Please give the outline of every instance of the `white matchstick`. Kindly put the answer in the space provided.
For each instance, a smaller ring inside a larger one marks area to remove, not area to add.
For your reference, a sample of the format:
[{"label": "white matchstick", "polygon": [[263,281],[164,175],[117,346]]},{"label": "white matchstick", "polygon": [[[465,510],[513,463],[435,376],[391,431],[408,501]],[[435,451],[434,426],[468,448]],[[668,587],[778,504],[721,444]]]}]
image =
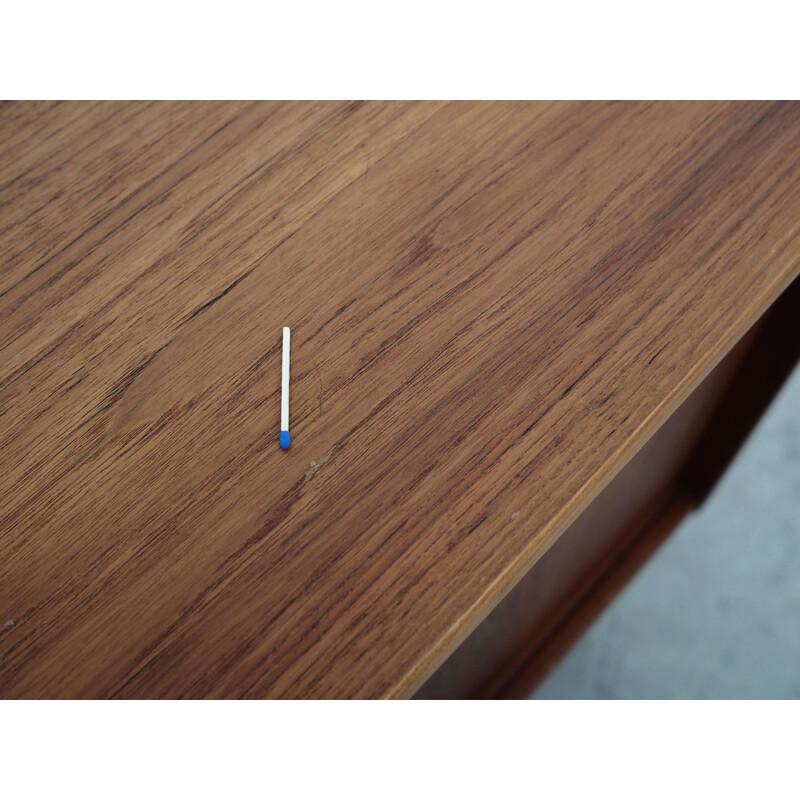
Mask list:
[{"label": "white matchstick", "polygon": [[290,327],[283,327],[282,373],[281,404],[281,414],[280,447],[285,450],[289,449],[290,445],[289,422],[289,385],[290,363]]}]

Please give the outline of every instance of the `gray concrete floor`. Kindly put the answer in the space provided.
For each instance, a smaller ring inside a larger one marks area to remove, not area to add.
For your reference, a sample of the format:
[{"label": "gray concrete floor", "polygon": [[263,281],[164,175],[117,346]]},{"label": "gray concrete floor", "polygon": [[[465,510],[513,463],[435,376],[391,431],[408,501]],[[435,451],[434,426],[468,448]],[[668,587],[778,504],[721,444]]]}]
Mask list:
[{"label": "gray concrete floor", "polygon": [[795,371],[705,505],[687,519],[674,533],[540,687],[531,698],[800,698],[800,370]]}]

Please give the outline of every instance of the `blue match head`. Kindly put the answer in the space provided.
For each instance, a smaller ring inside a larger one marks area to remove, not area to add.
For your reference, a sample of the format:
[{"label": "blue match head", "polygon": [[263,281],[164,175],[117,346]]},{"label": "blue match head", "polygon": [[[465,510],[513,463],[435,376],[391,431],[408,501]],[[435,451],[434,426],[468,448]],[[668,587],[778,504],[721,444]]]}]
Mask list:
[{"label": "blue match head", "polygon": [[280,433],[279,444],[280,442],[280,447],[284,450],[288,450],[290,446],[290,435],[288,430],[282,430]]}]

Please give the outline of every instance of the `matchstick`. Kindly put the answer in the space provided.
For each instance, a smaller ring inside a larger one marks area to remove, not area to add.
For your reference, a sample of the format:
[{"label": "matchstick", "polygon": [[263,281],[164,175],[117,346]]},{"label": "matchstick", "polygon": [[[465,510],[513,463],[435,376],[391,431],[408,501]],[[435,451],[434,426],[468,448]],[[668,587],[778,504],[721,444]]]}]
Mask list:
[{"label": "matchstick", "polygon": [[285,450],[289,449],[290,445],[289,422],[289,385],[290,363],[290,327],[283,327],[282,375],[281,402],[281,414],[280,447]]}]

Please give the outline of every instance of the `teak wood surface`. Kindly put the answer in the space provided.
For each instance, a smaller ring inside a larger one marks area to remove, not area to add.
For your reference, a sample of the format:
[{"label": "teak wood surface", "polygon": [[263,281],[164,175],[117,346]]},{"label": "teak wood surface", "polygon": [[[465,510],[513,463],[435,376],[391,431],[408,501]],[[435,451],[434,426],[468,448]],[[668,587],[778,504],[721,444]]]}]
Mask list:
[{"label": "teak wood surface", "polygon": [[[4,697],[373,697],[412,695],[767,309],[799,270],[800,103],[204,103],[11,103],[0,106],[0,616],[0,695]],[[291,450],[278,448],[281,326],[292,326]]]}]

